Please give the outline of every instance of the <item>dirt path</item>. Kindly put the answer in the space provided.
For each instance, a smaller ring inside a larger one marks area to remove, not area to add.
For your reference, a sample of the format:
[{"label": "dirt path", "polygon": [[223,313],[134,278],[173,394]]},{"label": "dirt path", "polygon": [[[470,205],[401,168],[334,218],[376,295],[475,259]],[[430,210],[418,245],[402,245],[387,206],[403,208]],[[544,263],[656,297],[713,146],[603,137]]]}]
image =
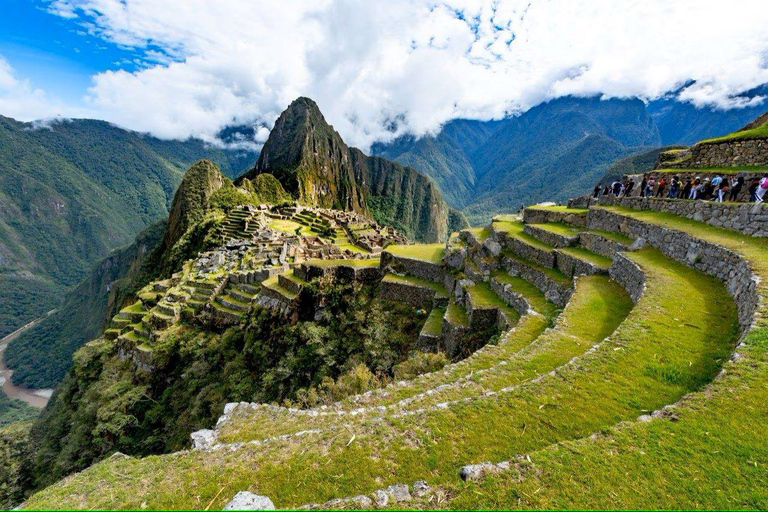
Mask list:
[{"label": "dirt path", "polygon": [[21,333],[30,328],[48,316],[54,313],[57,310],[52,310],[45,315],[34,320],[8,335],[0,340],[0,383],[2,383],[2,389],[5,394],[11,398],[19,399],[34,407],[41,408],[45,406],[52,393],[53,389],[30,389],[14,385],[11,380],[13,371],[6,367],[4,360],[4,353],[9,343],[18,337]]}]

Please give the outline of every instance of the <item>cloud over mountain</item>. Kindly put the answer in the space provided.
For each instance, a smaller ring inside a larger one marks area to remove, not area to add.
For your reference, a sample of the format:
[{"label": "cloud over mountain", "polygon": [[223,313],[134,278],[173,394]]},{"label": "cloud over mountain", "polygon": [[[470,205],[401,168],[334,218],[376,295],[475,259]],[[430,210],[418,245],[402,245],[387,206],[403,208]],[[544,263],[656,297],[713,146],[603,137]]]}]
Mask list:
[{"label": "cloud over mountain", "polygon": [[730,10],[712,2],[645,0],[618,2],[573,1],[399,0],[376,2],[361,0],[295,0],[278,3],[261,0],[211,2],[204,0],[56,0],[47,5],[52,12],[109,41],[139,51],[145,66],[135,71],[108,71],[95,75],[87,100],[98,116],[127,127],[164,137],[213,136],[224,126],[234,123],[272,124],[286,104],[301,94],[314,98],[345,139],[366,149],[372,141],[391,138],[406,132],[421,134],[436,130],[443,122],[456,117],[487,119],[527,109],[545,99],[567,94],[654,98],[692,79],[697,83],[686,89],[683,98],[699,104],[733,105],[733,95],[768,81],[768,11],[759,0],[741,2]]}]

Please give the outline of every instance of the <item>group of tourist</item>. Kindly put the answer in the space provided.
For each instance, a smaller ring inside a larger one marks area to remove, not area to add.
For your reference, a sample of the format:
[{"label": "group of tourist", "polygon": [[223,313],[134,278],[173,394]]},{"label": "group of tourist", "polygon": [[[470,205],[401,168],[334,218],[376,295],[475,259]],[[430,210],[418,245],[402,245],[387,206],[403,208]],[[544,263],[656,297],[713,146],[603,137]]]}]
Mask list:
[{"label": "group of tourist", "polygon": [[[634,195],[638,197],[651,197],[677,199],[710,200],[718,202],[731,201],[738,201],[741,193],[746,184],[743,175],[731,179],[718,175],[711,179],[697,177],[693,178],[689,177],[683,181],[677,175],[670,178],[662,177],[657,180],[652,176],[644,175],[636,190],[636,181],[628,178],[623,181],[615,181],[604,186],[599,182],[595,187],[593,193],[594,198],[611,194],[617,197],[632,197],[634,191],[638,191]],[[768,173],[761,179],[755,178],[750,181],[748,190],[750,202],[762,203],[768,188]]]}]

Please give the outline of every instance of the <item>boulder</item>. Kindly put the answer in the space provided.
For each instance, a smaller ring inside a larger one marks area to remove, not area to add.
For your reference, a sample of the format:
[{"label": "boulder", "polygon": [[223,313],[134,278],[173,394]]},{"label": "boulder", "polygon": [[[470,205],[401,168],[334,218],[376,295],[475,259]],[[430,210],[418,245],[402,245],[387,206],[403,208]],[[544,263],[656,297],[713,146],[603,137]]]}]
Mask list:
[{"label": "boulder", "polygon": [[262,495],[258,495],[249,491],[240,491],[235,496],[222,510],[275,510],[275,507],[272,501],[267,497]]},{"label": "boulder", "polygon": [[216,440],[216,431],[208,429],[203,429],[192,433],[190,436],[192,440],[193,449],[200,450],[206,450],[212,448]]}]

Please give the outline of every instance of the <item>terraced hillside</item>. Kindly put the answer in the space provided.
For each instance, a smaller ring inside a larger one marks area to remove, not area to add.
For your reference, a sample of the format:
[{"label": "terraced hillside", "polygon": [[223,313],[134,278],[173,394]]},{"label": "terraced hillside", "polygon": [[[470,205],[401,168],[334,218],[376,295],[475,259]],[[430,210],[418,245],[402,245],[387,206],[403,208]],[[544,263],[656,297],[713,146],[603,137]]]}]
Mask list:
[{"label": "terraced hillside", "polygon": [[[525,209],[523,217],[498,215],[487,227],[460,231],[445,245],[390,246],[376,259],[304,261],[272,275],[236,277],[237,267],[200,279],[192,262],[172,282],[152,284],[152,291],[163,296],[147,316],[146,297],[114,321],[126,324],[83,350],[118,351],[139,371],[152,371],[153,357],[147,327],[190,322],[183,309],[202,303],[239,318],[269,307],[288,319],[301,315],[301,294],[325,281],[367,282],[388,303],[401,303],[424,320],[407,365],[422,367],[380,388],[343,396],[323,405],[232,402],[217,422],[191,434],[191,450],[144,458],[114,455],[29,497],[26,508],[221,508],[242,490],[267,496],[280,508],[613,508],[765,508],[768,504],[768,450],[764,442],[768,372],[765,298],[768,293],[768,240],[703,222],[671,214],[661,200],[639,203],[628,197],[623,203],[576,208],[538,206]],[[162,346],[175,329],[151,331],[150,341]],[[443,354],[451,364],[429,367],[430,354]],[[177,294],[189,297],[179,311],[167,301]],[[739,205],[721,204],[721,215]]]}]

